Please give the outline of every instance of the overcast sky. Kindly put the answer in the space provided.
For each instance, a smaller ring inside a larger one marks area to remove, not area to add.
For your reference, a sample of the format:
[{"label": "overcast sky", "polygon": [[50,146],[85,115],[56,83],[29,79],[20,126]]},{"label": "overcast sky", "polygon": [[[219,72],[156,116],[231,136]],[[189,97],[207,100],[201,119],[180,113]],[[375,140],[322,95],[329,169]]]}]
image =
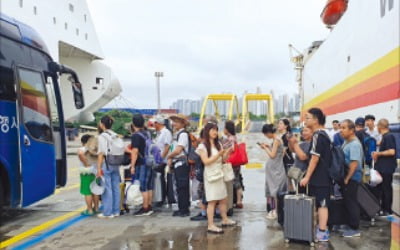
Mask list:
[{"label": "overcast sky", "polygon": [[[164,76],[161,80],[161,108],[168,108],[177,98],[190,99],[198,99],[211,93],[234,93],[241,96],[245,90],[255,93],[257,85],[267,94],[272,88],[276,94],[294,94],[297,90],[294,70],[289,58],[288,43],[292,44],[301,51],[308,47],[313,41],[325,39],[329,33],[319,18],[326,0],[166,0],[162,1],[142,0],[88,0],[91,15],[108,65],[110,65],[121,84],[123,89],[122,96],[126,98],[137,108],[157,108],[154,71],[164,71]],[[125,106],[120,102],[111,102],[108,107]]]}]

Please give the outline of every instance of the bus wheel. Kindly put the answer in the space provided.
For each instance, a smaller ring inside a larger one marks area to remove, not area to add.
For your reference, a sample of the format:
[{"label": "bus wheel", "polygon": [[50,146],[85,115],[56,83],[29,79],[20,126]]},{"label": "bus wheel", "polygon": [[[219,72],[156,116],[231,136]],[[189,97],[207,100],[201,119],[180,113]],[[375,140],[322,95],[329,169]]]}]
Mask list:
[{"label": "bus wheel", "polygon": [[0,178],[0,218],[2,217],[3,213],[3,207],[5,203],[4,189]]}]

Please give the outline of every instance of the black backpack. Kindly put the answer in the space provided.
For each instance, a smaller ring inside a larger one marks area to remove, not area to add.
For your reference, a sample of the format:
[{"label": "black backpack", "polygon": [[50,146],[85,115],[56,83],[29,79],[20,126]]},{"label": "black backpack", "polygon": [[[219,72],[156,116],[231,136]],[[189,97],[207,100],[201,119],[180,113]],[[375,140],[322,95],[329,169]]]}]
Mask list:
[{"label": "black backpack", "polygon": [[[331,162],[329,166],[329,174],[332,180],[336,183],[340,184],[344,182],[345,174],[345,166],[346,168],[345,157],[344,152],[340,146],[336,146],[331,142],[330,142]],[[324,136],[330,141],[330,140],[329,136],[324,132],[319,133],[319,134]]]},{"label": "black backpack", "polygon": [[203,182],[204,180],[204,165],[201,159],[200,155],[194,152],[194,153],[189,155],[189,160],[193,161],[194,163],[194,170],[196,179],[200,182]]}]

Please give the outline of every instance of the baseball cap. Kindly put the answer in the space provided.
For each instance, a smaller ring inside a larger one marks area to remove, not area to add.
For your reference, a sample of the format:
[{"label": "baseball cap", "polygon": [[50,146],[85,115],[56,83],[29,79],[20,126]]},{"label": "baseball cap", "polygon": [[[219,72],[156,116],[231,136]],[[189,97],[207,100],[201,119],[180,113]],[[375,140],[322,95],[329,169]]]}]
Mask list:
[{"label": "baseball cap", "polygon": [[358,125],[364,126],[365,124],[365,119],[361,117],[359,117],[355,120],[355,124]]},{"label": "baseball cap", "polygon": [[161,124],[165,124],[165,118],[159,115],[158,115],[152,119],[154,119],[154,122]]}]

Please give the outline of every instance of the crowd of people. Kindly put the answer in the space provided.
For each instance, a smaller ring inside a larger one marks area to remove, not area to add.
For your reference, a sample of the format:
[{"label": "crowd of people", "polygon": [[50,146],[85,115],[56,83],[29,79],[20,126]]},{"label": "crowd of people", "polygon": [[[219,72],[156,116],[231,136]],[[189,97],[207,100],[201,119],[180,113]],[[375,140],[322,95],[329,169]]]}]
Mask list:
[{"label": "crowd of people", "polygon": [[[262,132],[267,138],[272,139],[272,144],[260,144],[269,157],[265,165],[266,177],[266,196],[269,210],[267,219],[277,219],[277,199],[280,193],[287,193],[295,189],[310,196],[315,197],[316,202],[318,223],[315,234],[316,241],[328,241],[330,234],[328,226],[328,218],[335,213],[334,209],[330,210],[331,202],[342,198],[345,224],[331,225],[333,230],[341,232],[343,237],[355,237],[360,236],[360,218],[363,214],[360,208],[357,189],[363,184],[367,184],[368,188],[376,197],[382,208],[377,216],[386,216],[392,213],[392,177],[397,165],[396,160],[396,144],[394,135],[389,132],[389,124],[387,119],[380,119],[375,127],[375,116],[369,115],[352,120],[346,119],[340,122],[336,120],[332,121],[333,129],[329,130],[325,128],[326,117],[320,108],[311,108],[305,113],[304,126],[301,132],[301,142],[290,133],[290,127],[286,118],[279,121],[277,134],[272,124],[263,125]],[[330,173],[330,169],[333,156],[332,150],[333,146],[340,147],[345,159],[344,174],[342,181],[334,181]],[[382,182],[373,186],[368,185],[368,176],[373,167],[382,177]],[[297,179],[297,172],[303,172],[299,181],[299,187],[295,187],[287,180],[285,176]],[[295,154],[295,159],[287,157]]]},{"label": "crowd of people", "polygon": [[[208,220],[208,233],[223,233],[222,228],[214,225],[214,217],[220,218],[222,227],[236,226],[236,222],[227,217],[233,214],[233,199],[235,195],[235,208],[240,209],[244,207],[242,201],[244,186],[239,166],[233,166],[234,179],[229,181],[224,181],[221,169],[237,142],[234,123],[228,120],[225,125],[223,139],[219,138],[217,121],[212,117],[206,118],[204,126],[198,139],[186,130],[189,123],[185,116],[178,114],[168,118],[157,116],[150,120],[154,127],[156,134],[154,139],[146,127],[144,117],[138,113],[132,116],[132,135],[129,145],[124,149],[130,160],[129,167],[124,172],[124,180],[138,180],[143,201],[141,207],[133,212],[133,216],[147,216],[153,214],[153,190],[155,182],[161,183],[161,199],[154,205],[159,206],[166,204],[177,203],[177,209],[171,215],[183,217],[190,216],[191,192],[196,193],[201,212],[189,219],[195,221]],[[94,137],[87,135],[81,136],[82,147],[78,151],[78,155],[81,162],[81,194],[85,196],[87,208],[82,215],[96,215],[100,218],[113,218],[121,215],[121,193],[120,184],[122,180],[120,176],[120,166],[111,164],[107,158],[111,158],[110,151],[113,139],[117,135],[112,131],[113,119],[109,116],[103,116],[100,121],[98,128],[99,132],[97,139],[98,151],[89,153],[89,145]],[[146,151],[152,142],[160,152],[161,162],[152,166],[148,166],[146,157],[150,157]],[[91,183],[97,181],[96,177],[102,176],[104,181],[104,190],[101,195],[102,212],[99,212],[99,196],[92,193],[90,189]],[[166,126],[168,119],[172,121],[172,130]],[[96,158],[90,161],[89,156],[96,153]],[[191,187],[191,182],[197,182],[196,186]],[[194,154],[196,159],[190,161]]]},{"label": "crowd of people", "polygon": [[[267,201],[267,219],[272,220],[279,219],[279,199],[282,194],[301,192],[315,197],[318,222],[315,235],[317,241],[329,241],[328,219],[330,215],[329,207],[334,193],[338,190],[344,202],[346,225],[336,225],[333,229],[342,230],[344,237],[360,236],[359,228],[361,212],[357,199],[357,190],[362,182],[366,182],[369,169],[373,167],[381,174],[383,181],[371,190],[379,200],[381,205],[380,215],[391,214],[392,190],[392,175],[396,167],[396,149],[395,138],[389,131],[387,119],[380,119],[375,128],[375,118],[372,114],[358,118],[354,121],[347,119],[340,122],[334,119],[332,131],[325,129],[325,114],[318,108],[311,108],[306,112],[300,140],[292,133],[289,119],[280,119],[276,127],[272,124],[265,124],[261,131],[270,143],[257,143],[267,156],[265,167],[265,194]],[[144,216],[153,214],[153,192],[154,182],[161,183],[161,198],[154,205],[159,206],[167,204],[177,203],[177,209],[171,216],[190,217],[191,196],[195,196],[199,202],[200,212],[189,219],[196,221],[208,221],[207,232],[218,234],[223,233],[222,227],[236,226],[237,222],[229,218],[235,209],[242,209],[244,185],[240,166],[231,166],[234,174],[233,180],[225,181],[222,170],[237,144],[235,125],[232,121],[226,121],[222,137],[220,139],[217,121],[212,117],[207,117],[198,139],[187,131],[188,121],[184,115],[173,115],[167,118],[157,115],[152,120],[156,134],[154,139],[146,128],[144,116],[135,113],[132,118],[132,134],[130,143],[124,150],[129,159],[129,166],[125,172],[125,180],[134,178],[140,182],[140,190],[143,201],[140,208],[133,212],[133,216]],[[99,123],[98,147],[95,159],[90,159],[88,152],[92,151],[88,145],[94,140],[93,136],[83,135],[81,139],[83,146],[78,152],[81,163],[81,194],[85,196],[87,207],[83,215],[96,215],[100,218],[111,218],[120,216],[121,205],[120,176],[120,165],[109,164],[110,145],[116,134],[112,131],[113,119],[109,116],[104,116]],[[346,166],[343,181],[334,183],[329,172],[332,156],[331,145],[339,146],[344,153]],[[99,196],[92,193],[89,185],[101,175],[104,180],[104,191],[101,195],[102,212],[99,212]],[[152,142],[159,151],[160,162],[149,167],[147,149]],[[221,226],[217,226],[214,222],[215,217],[222,219]],[[167,120],[172,120],[172,129],[167,126]],[[191,183],[197,183],[196,187],[191,189]]]}]

